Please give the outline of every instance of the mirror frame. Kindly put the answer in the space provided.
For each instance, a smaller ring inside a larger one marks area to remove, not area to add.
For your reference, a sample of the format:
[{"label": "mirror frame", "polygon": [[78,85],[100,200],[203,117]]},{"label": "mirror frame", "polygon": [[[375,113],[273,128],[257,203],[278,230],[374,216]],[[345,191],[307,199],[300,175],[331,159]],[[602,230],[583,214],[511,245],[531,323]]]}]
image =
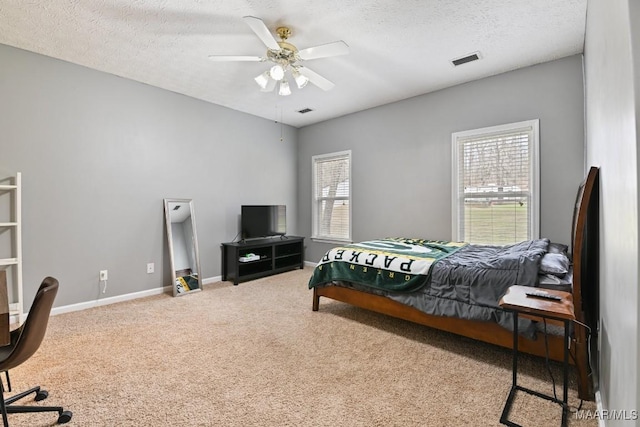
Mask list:
[{"label": "mirror frame", "polygon": [[[195,215],[193,200],[191,199],[185,199],[165,198],[164,203],[165,219],[170,260],[173,296],[182,296],[197,292],[202,290],[202,279],[200,267],[199,252],[197,238]],[[171,203],[177,203],[188,204],[190,211],[191,224],[193,232],[193,240],[196,269],[198,280],[198,288],[184,292],[178,292],[176,284],[177,277],[175,267],[174,250],[170,211],[169,207]]]}]

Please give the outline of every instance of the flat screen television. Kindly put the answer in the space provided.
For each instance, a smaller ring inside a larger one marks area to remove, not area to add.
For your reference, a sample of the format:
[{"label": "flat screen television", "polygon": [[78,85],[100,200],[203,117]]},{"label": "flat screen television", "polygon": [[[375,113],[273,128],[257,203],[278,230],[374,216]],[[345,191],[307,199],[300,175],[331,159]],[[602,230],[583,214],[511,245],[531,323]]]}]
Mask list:
[{"label": "flat screen television", "polygon": [[260,238],[276,236],[282,236],[286,234],[286,205],[241,205],[241,235],[243,240],[248,239]]}]

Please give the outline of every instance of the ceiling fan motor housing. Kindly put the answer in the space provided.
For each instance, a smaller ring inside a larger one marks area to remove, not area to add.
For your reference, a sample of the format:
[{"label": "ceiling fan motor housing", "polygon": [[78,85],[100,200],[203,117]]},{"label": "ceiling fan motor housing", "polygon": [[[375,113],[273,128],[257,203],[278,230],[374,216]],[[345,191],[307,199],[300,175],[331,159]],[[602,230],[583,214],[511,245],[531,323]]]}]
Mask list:
[{"label": "ceiling fan motor housing", "polygon": [[291,34],[291,30],[287,27],[279,27],[275,30],[278,35],[282,40],[283,41],[287,40],[290,36]]},{"label": "ceiling fan motor housing", "polygon": [[291,35],[291,30],[287,27],[278,27],[276,31],[281,40],[277,42],[280,48],[279,50],[271,49],[267,49],[267,58],[285,68],[292,65],[301,58],[298,57],[298,49],[290,43],[286,42],[287,38]]}]

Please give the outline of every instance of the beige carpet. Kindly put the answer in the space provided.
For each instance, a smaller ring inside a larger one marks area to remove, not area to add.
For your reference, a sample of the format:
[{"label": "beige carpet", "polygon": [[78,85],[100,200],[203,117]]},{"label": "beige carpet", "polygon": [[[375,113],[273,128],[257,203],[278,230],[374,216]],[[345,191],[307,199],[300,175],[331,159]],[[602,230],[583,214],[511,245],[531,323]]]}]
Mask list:
[{"label": "beige carpet", "polygon": [[[14,391],[40,384],[49,391],[49,398],[40,404],[62,405],[74,413],[70,426],[475,426],[497,426],[510,386],[510,351],[366,311],[322,298],[319,312],[311,312],[311,292],[306,288],[311,269],[303,269],[234,286],[228,281],[205,286],[204,291],[178,298],[162,295],[52,317],[45,341],[34,357],[11,373]],[[559,426],[560,406],[526,395],[517,398],[511,419],[526,426]],[[522,357],[521,384],[549,393],[552,385],[541,358]],[[8,415],[11,426],[49,426],[55,424],[55,414]],[[570,426],[597,426],[596,420],[583,421],[570,414]],[[573,406],[579,404],[573,383],[569,400]],[[588,401],[582,408],[595,410],[595,405]],[[554,366],[557,381],[561,378],[559,370]]]}]

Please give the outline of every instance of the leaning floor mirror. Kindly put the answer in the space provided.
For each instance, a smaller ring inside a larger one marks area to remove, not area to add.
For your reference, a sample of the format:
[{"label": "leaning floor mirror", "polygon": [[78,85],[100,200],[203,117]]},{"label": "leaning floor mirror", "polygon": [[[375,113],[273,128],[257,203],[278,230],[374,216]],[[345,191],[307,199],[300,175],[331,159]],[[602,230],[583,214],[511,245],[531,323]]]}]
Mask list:
[{"label": "leaning floor mirror", "polygon": [[173,283],[173,296],[185,295],[202,289],[201,277],[194,208],[193,201],[189,199],[164,199],[164,206],[168,245]]}]

